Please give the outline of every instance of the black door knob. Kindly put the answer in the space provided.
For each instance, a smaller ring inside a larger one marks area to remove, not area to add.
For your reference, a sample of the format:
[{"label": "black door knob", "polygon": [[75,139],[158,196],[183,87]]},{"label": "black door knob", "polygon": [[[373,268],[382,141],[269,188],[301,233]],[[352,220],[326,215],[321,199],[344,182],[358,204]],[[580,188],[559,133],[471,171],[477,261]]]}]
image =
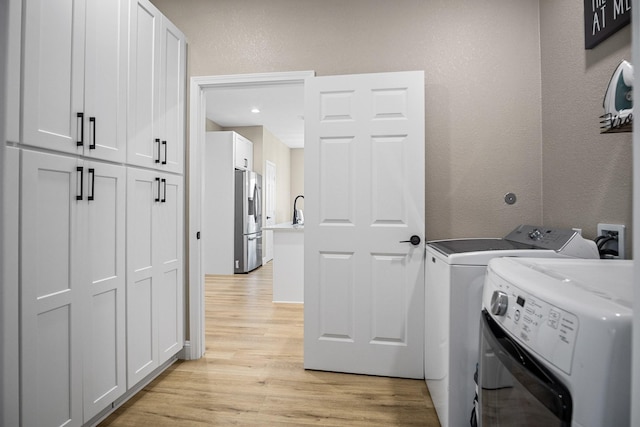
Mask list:
[{"label": "black door knob", "polygon": [[412,235],[409,240],[404,241],[400,241],[400,243],[410,243],[415,246],[419,245],[421,241],[421,239],[420,237],[416,235]]}]

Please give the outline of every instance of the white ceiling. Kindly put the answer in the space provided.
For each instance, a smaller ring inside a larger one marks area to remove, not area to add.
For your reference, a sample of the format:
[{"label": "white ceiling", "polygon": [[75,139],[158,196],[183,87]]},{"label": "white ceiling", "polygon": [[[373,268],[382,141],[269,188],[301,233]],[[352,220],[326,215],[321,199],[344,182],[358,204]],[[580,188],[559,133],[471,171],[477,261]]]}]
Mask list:
[{"label": "white ceiling", "polygon": [[[207,118],[223,127],[254,126],[262,125],[283,143],[292,148],[302,148],[304,144],[304,87],[302,83],[288,84],[267,84],[213,88],[206,91],[206,112]],[[252,113],[251,108],[258,108],[261,113]]]}]

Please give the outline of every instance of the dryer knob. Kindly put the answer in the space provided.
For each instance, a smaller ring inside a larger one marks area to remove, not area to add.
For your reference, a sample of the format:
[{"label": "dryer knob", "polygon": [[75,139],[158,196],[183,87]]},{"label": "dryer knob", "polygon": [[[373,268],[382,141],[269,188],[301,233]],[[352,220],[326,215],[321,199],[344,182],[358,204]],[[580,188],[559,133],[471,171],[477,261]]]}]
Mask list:
[{"label": "dryer knob", "polygon": [[491,300],[491,314],[498,316],[503,316],[507,312],[508,304],[508,297],[506,293],[501,291],[494,291]]}]

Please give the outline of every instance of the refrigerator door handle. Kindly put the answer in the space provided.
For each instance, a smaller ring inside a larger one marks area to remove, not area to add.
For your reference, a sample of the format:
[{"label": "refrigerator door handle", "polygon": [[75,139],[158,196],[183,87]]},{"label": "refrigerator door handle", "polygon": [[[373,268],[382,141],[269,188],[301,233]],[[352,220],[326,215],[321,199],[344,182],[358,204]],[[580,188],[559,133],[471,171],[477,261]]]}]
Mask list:
[{"label": "refrigerator door handle", "polygon": [[254,216],[255,224],[259,222],[261,210],[260,201],[259,189],[257,184],[255,184],[254,187],[253,195],[254,205]]}]

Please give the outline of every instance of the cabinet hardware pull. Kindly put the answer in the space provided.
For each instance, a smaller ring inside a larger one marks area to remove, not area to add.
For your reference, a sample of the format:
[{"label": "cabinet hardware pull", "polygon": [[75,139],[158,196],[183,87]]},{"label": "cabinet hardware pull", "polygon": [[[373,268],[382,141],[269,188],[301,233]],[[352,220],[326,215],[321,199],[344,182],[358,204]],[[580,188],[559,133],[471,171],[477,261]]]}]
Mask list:
[{"label": "cabinet hardware pull", "polygon": [[89,144],[89,149],[95,149],[96,147],[96,119],[95,117],[91,117],[89,118],[90,124],[91,127],[92,125],[92,140],[90,146]]},{"label": "cabinet hardware pull", "polygon": [[164,146],[164,161],[163,159],[162,164],[167,164],[167,141],[162,141],[162,145]]},{"label": "cabinet hardware pull", "polygon": [[156,138],[155,141],[157,144],[157,158],[155,159],[155,163],[160,163],[161,152],[159,151],[161,150],[160,143],[160,139],[158,138]]},{"label": "cabinet hardware pull", "polygon": [[84,115],[82,112],[78,112],[80,113],[77,113],[77,117],[79,120],[79,128],[78,135],[77,146],[83,146],[84,144]]},{"label": "cabinet hardware pull", "polygon": [[158,177],[156,177],[155,180],[157,184],[157,197],[155,198],[155,202],[160,202],[160,178]]},{"label": "cabinet hardware pull", "polygon": [[84,181],[83,174],[83,167],[78,166],[76,169],[79,174],[80,194],[78,195],[76,195],[76,200],[83,200],[83,179]]},{"label": "cabinet hardware pull", "polygon": [[93,168],[88,168],[88,173],[89,177],[88,177],[90,184],[90,194],[88,194],[87,200],[91,201],[94,200],[95,184],[95,169]]},{"label": "cabinet hardware pull", "polygon": [[167,185],[166,180],[167,179],[162,179],[163,187],[163,196],[161,202],[163,203],[167,202],[166,201]]}]

